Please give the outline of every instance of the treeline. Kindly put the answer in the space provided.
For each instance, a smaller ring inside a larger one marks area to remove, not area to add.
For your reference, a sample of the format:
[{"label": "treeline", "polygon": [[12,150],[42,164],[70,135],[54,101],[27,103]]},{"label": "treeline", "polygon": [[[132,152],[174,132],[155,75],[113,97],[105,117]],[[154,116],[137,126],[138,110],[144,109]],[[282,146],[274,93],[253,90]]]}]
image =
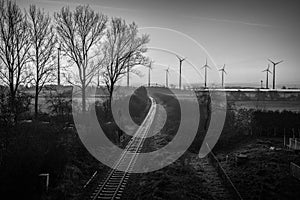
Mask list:
[{"label": "treeline", "polygon": [[249,109],[244,109],[234,110],[228,109],[227,111],[225,123],[221,135],[215,148],[216,151],[223,149],[223,150],[227,150],[236,146],[236,144],[245,141],[249,138],[254,137],[278,137],[283,138],[285,134],[286,139],[292,137],[300,137],[300,113],[297,113],[289,111],[268,111]]},{"label": "treeline", "polygon": [[296,137],[300,137],[300,113],[297,113],[289,111],[285,111],[281,112],[277,111],[262,111],[258,110],[260,111],[253,111],[251,112],[252,116],[252,130],[255,134],[265,136],[283,136],[284,134],[287,136]]},{"label": "treeline", "polygon": [[250,109],[240,109],[235,111],[231,110],[228,110],[224,126],[223,132],[222,134],[226,135],[230,135],[230,134],[239,136],[242,135],[268,136],[282,136],[286,133],[286,136],[291,136],[300,137],[300,113],[288,111],[281,111],[283,112],[275,111],[267,111]]},{"label": "treeline", "polygon": [[0,83],[2,91],[7,98],[3,100],[12,115],[12,121],[17,122],[20,111],[17,106],[19,100],[18,96],[22,93],[22,88],[30,86],[35,88],[35,93],[34,97],[35,103],[35,117],[37,120],[39,111],[38,109],[39,95],[46,84],[56,82],[60,85],[60,72],[64,82],[79,88],[81,94],[82,102],[81,111],[86,112],[86,89],[91,85],[99,86],[100,84],[104,84],[108,90],[110,99],[114,90],[116,82],[120,80],[127,72],[138,73],[135,67],[141,64],[148,64],[148,59],[143,54],[148,50],[145,46],[149,41],[149,35],[145,34],[139,34],[138,27],[134,22],[128,23],[121,18],[114,17],[110,18],[102,13],[95,11],[88,6],[79,5],[73,10],[65,6],[51,15],[35,5],[31,5],[24,10],[19,7],[15,1],[5,0],[0,0]]},{"label": "treeline", "polygon": [[300,114],[295,112],[287,111],[280,112],[278,111],[252,111],[254,125],[258,127],[273,128],[289,128],[300,129]]}]

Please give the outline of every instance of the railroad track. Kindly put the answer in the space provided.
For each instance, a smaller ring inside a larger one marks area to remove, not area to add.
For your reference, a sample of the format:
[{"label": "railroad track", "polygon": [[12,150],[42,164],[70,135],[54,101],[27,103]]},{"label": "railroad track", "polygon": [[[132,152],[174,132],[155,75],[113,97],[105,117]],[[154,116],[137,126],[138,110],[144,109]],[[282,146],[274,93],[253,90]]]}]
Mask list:
[{"label": "railroad track", "polygon": [[89,198],[93,200],[98,199],[121,199],[121,197],[131,173],[130,173],[135,164],[138,156],[142,149],[145,140],[155,116],[156,108],[156,104],[153,98],[150,97],[152,104],[147,115],[139,128],[129,142],[120,157],[116,162],[113,167],[107,174],[105,178],[98,183],[96,188],[93,192]]}]

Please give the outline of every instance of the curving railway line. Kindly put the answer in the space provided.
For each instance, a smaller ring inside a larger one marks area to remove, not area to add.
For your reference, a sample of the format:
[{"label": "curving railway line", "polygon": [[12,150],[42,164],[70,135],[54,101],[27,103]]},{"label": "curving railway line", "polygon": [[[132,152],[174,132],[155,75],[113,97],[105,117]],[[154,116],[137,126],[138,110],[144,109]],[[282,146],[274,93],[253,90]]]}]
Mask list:
[{"label": "curving railway line", "polygon": [[156,104],[154,99],[150,97],[152,105],[151,106],[146,117],[141,125],[129,142],[120,157],[115,163],[113,168],[108,172],[105,178],[98,183],[96,188],[91,195],[89,199],[93,200],[98,199],[121,199],[122,194],[126,186],[128,180],[130,176],[130,173],[143,147],[143,144],[145,140],[155,116],[156,110]]}]

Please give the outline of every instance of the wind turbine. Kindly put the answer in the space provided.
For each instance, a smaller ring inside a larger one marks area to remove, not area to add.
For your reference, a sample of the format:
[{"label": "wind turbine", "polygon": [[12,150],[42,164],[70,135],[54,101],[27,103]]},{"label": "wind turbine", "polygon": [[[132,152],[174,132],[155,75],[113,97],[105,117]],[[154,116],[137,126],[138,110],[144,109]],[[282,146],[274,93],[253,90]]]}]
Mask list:
[{"label": "wind turbine", "polygon": [[149,65],[147,66],[148,68],[148,87],[150,87],[150,82],[151,74],[150,76],[151,72],[152,68],[153,69],[152,65],[153,61],[150,61]]},{"label": "wind turbine", "polygon": [[268,68],[262,71],[262,72],[266,72],[266,89],[269,89],[268,85],[269,79],[269,73],[271,73],[272,74],[269,68],[270,68],[270,66],[268,63]]},{"label": "wind turbine", "polygon": [[207,87],[207,68],[209,68],[210,70],[210,68],[207,63],[207,59],[206,57],[206,62],[204,66],[202,68],[206,69],[205,70],[205,80],[204,85],[206,89]]},{"label": "wind turbine", "polygon": [[168,87],[168,80],[169,70],[169,66],[166,70],[165,68],[166,74],[166,87]]},{"label": "wind turbine", "polygon": [[223,67],[223,68],[218,71],[221,71],[222,75],[222,88],[224,88],[224,74],[228,74],[227,73],[225,70],[225,63]]},{"label": "wind turbine", "polygon": [[181,89],[181,74],[182,62],[187,58],[182,58],[177,55],[175,56],[178,58],[180,66],[179,64],[179,73],[180,71],[179,80],[179,89]]},{"label": "wind turbine", "polygon": [[276,73],[275,69],[276,65],[277,65],[283,62],[283,60],[282,60],[278,62],[274,62],[270,59],[268,59],[273,65],[273,89],[275,89],[275,71]]}]

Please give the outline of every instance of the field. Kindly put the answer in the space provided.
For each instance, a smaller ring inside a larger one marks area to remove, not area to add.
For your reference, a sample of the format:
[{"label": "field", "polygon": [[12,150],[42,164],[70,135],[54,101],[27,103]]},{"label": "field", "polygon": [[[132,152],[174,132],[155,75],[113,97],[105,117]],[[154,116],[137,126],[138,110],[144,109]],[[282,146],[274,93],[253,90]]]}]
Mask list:
[{"label": "field", "polygon": [[237,101],[231,102],[233,101],[229,101],[228,103],[232,103],[235,107],[237,109],[241,108],[252,109],[266,110],[275,111],[282,111],[286,110],[287,111],[300,112],[300,101]]}]

